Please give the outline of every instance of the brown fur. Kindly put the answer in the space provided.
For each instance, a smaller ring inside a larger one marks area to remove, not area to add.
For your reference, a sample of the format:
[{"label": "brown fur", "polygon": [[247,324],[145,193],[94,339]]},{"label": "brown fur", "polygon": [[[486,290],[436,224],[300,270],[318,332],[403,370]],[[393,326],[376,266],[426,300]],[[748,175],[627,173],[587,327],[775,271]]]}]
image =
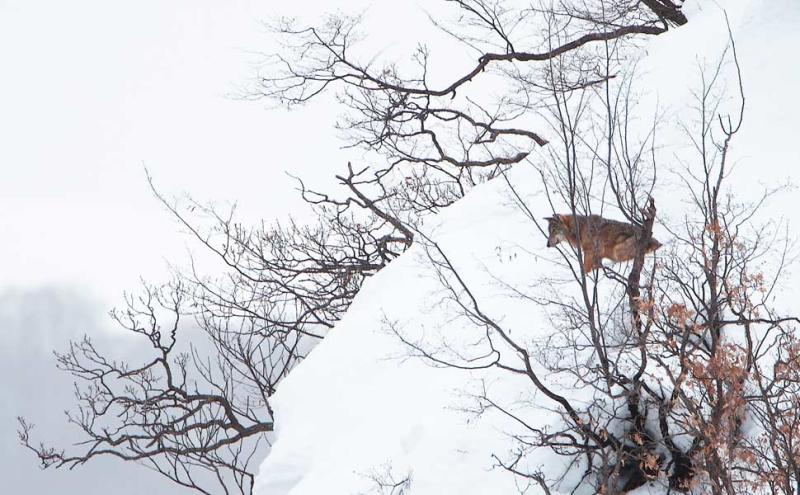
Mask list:
[{"label": "brown fur", "polygon": [[[547,218],[549,235],[547,246],[552,247],[565,240],[577,249],[579,244],[583,255],[583,269],[586,274],[596,268],[600,268],[602,259],[606,258],[616,262],[628,261],[636,257],[637,245],[642,232],[641,228],[628,223],[608,219],[595,215],[566,215],[558,214],[554,217]],[[651,239],[645,252],[652,252],[661,247],[661,243],[655,239]]]}]

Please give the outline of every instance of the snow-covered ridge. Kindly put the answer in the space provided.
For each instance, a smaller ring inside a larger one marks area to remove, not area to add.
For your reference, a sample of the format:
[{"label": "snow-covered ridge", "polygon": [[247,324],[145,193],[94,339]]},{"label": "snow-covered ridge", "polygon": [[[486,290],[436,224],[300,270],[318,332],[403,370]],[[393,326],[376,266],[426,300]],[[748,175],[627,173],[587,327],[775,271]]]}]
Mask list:
[{"label": "snow-covered ridge", "polygon": [[[475,331],[444,309],[442,288],[420,243],[365,284],[347,314],[326,339],[288,377],[275,397],[277,441],[261,470],[260,493],[365,493],[373,485],[368,477],[390,468],[396,477],[412,473],[414,490],[423,493],[440,493],[444,486],[453,493],[473,493],[476,486],[513,488],[511,477],[489,470],[492,450],[504,452],[504,435],[482,420],[467,423],[471,416],[457,409],[470,401],[461,395],[475,379],[492,377],[482,373],[432,367],[421,360],[407,357],[412,353],[389,328],[392,323],[407,339],[422,339],[434,346],[444,337],[455,345]],[[491,289],[491,275],[522,284],[528,274],[544,269],[548,264],[521,252],[535,243],[544,248],[544,240],[532,230],[533,225],[511,201],[499,181],[482,186],[440,216],[438,225],[430,229],[432,236],[473,285]],[[504,323],[510,326],[515,315],[520,326],[528,326],[532,314],[505,315]],[[503,302],[484,295],[487,308],[497,315]],[[526,384],[520,381],[519,394],[523,392]]]},{"label": "snow-covered ridge", "polygon": [[[556,418],[546,412],[547,400],[534,394],[526,381],[490,370],[470,371],[437,367],[413,357],[392,328],[411,341],[422,341],[433,348],[455,347],[468,353],[476,331],[462,318],[456,318],[422,244],[418,244],[365,284],[345,317],[281,385],[274,399],[276,426],[274,446],[260,470],[256,493],[263,495],[301,495],[378,493],[373,477],[397,482],[409,475],[412,479],[410,494],[463,494],[516,493],[520,488],[514,478],[495,466],[492,455],[505,456],[510,446],[507,436],[516,426],[506,418],[490,412],[479,416],[469,411],[471,390],[486,385],[510,407],[543,426]],[[425,226],[426,233],[439,244],[479,299],[483,309],[524,341],[546,338],[550,327],[542,308],[515,297],[508,287],[528,289],[535,277],[565,278],[554,254],[546,249],[543,237],[515,203],[503,179],[480,186]],[[800,113],[800,100],[795,96],[800,76],[793,51],[800,45],[800,4],[792,0],[739,0],[726,3],[743,70],[748,102],[746,122],[733,154],[740,164],[735,181],[740,184],[777,181],[791,174],[800,162],[794,120]],[[659,103],[673,119],[689,99],[690,82],[696,77],[698,63],[718,57],[727,40],[727,29],[719,5],[699,1],[687,2],[690,24],[652,41],[644,62],[643,84],[658,94]],[[538,176],[527,166],[519,166],[508,176],[536,215],[545,216],[551,212],[544,196],[538,193]],[[680,212],[684,205],[666,189],[655,192],[660,214],[667,218]],[[770,213],[788,218],[792,226],[800,225],[800,211],[785,197],[772,203]],[[548,470],[557,472],[565,460],[543,450],[534,462]]]}]

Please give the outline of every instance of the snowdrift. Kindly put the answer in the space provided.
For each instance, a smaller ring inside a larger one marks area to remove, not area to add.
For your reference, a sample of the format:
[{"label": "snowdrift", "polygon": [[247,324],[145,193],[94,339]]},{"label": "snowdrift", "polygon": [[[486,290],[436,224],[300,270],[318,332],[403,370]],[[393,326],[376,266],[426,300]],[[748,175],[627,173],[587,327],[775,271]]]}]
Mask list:
[{"label": "snowdrift", "polygon": [[[458,352],[482,362],[474,345],[481,331],[464,319],[449,300],[423,243],[419,243],[364,285],[344,319],[282,383],[274,399],[276,426],[272,450],[261,467],[255,493],[262,495],[293,495],[399,493],[379,490],[379,482],[394,484],[411,477],[410,493],[448,494],[531,493],[540,493],[535,485],[527,487],[498,467],[495,457],[507,458],[511,444],[508,437],[520,426],[494,411],[476,411],[472,393],[486,386],[505,406],[541,427],[557,419],[546,397],[536,395],[526,381],[495,370],[463,370],[436,366],[418,357],[401,339],[446,353]],[[531,284],[545,276],[552,284],[567,283],[567,269],[554,251],[545,248],[545,238],[515,202],[508,183],[501,178],[483,185],[425,225],[423,231],[436,242],[476,296],[482,308],[522,341],[543,341],[551,331],[548,316],[535,302],[518,297],[517,291],[548,290]],[[737,164],[735,182],[744,185],[743,195],[755,189],[746,184],[776,183],[796,174],[800,153],[796,147],[800,100],[795,93],[800,81],[794,50],[800,47],[800,4],[793,0],[739,0],[726,5],[742,65],[747,103],[745,124],[733,151]],[[727,30],[720,6],[698,0],[687,3],[690,24],[652,40],[643,62],[643,84],[666,113],[667,124],[684,113],[699,64],[717,58],[727,43]],[[552,213],[531,166],[519,166],[507,176],[537,217]],[[786,217],[794,231],[800,223],[795,191],[776,199],[766,211],[772,215]],[[670,192],[668,180],[655,194],[662,220],[679,215],[686,204]],[[565,460],[543,449],[527,467],[553,473],[563,472]],[[680,154],[679,133],[667,130],[667,147]],[[569,382],[553,385],[577,401],[581,391],[571,391]],[[795,291],[786,289],[779,297],[790,305]],[[656,226],[655,237],[668,241],[668,235]],[[571,489],[576,479],[565,479],[560,486]],[[638,491],[649,494],[647,485]]]}]

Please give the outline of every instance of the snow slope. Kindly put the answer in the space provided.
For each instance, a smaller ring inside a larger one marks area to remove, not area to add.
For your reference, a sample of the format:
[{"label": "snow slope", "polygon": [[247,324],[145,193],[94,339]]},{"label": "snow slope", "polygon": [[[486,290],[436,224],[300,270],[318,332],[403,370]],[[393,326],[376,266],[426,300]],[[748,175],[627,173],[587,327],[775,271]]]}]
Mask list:
[{"label": "snow slope", "polygon": [[[391,328],[408,340],[446,353],[450,347],[468,356],[476,356],[481,331],[460,316],[447,296],[421,242],[364,285],[344,319],[283,383],[274,398],[276,425],[274,446],[261,467],[256,492],[261,495],[299,495],[381,493],[373,478],[396,482],[411,475],[411,494],[477,494],[514,493],[525,488],[495,465],[492,455],[506,457],[511,444],[506,436],[519,427],[497,413],[475,414],[470,392],[484,386],[520,415],[542,426],[556,418],[546,411],[546,398],[534,396],[526,382],[491,370],[467,371],[433,366],[410,355],[411,351]],[[563,268],[536,228],[513,201],[505,181],[497,180],[479,187],[425,226],[474,292],[484,311],[498,320],[521,340],[534,341],[548,337],[549,324],[541,307],[514,296],[514,290],[545,290],[549,287],[531,287],[532,282],[548,276],[556,284],[565,277]],[[735,180],[741,184],[775,183],[796,173],[800,158],[796,143],[797,126],[793,121],[800,113],[800,100],[795,95],[800,79],[793,52],[800,44],[795,28],[800,24],[800,4],[794,0],[735,0],[726,4],[743,68],[748,102],[745,125],[733,151],[738,168]],[[728,34],[718,5],[689,1],[690,25],[652,40],[643,64],[643,84],[653,89],[668,120],[680,118],[688,109],[690,82],[697,79],[697,65],[716,58],[724,47]],[[538,217],[551,213],[537,186],[538,178],[530,166],[519,166],[509,176]],[[769,213],[787,218],[792,226],[800,225],[796,191],[773,201]],[[655,192],[661,218],[678,215],[685,205],[669,191],[668,184]],[[554,472],[564,460],[543,450],[530,462]],[[678,137],[667,125],[667,139],[679,156]],[[566,382],[555,387],[579,400]],[[793,300],[793,291],[783,292],[784,301]],[[655,237],[667,238],[657,225]],[[561,487],[570,488],[574,480],[566,479]],[[744,196],[759,188],[743,187]]]},{"label": "snow slope", "polygon": [[[467,423],[472,416],[456,409],[469,401],[460,395],[476,379],[491,376],[481,373],[431,367],[419,359],[407,358],[409,351],[387,327],[395,321],[404,337],[437,346],[444,337],[460,346],[462,337],[474,336],[474,329],[459,319],[452,321],[438,281],[419,244],[364,286],[344,319],[298,368],[284,381],[275,399],[277,441],[261,471],[259,493],[365,493],[370,485],[368,475],[390,465],[394,473],[402,476],[412,470],[414,492],[441,493],[444,486],[453,493],[474,493],[475,486],[514,488],[509,477],[488,469],[492,451],[504,452],[504,439],[493,426],[482,421]],[[457,266],[469,272],[469,285],[482,287],[482,294],[495,310],[501,310],[502,300],[491,301],[489,272],[508,281],[523,282],[529,272],[547,269],[548,263],[534,258],[523,264],[516,261],[524,246],[543,245],[543,240],[532,233],[530,222],[510,202],[499,182],[480,189],[441,216],[439,224],[431,229],[436,240]],[[519,327],[535,316],[535,306],[526,314],[516,313]],[[509,314],[504,323],[514,326]]]}]

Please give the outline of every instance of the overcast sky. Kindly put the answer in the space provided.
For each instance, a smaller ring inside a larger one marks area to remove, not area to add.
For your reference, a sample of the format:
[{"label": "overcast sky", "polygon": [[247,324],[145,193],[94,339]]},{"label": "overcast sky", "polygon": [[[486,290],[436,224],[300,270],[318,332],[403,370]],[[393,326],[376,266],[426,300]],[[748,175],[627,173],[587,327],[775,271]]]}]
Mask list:
[{"label": "overcast sky", "polygon": [[[153,200],[145,184],[143,166],[149,168],[160,187],[171,193],[189,192],[201,200],[238,200],[246,210],[280,215],[285,202],[295,198],[282,171],[305,172],[308,167],[320,165],[302,144],[315,130],[329,129],[334,117],[318,125],[303,112],[268,111],[263,103],[243,102],[227,96],[255,72],[249,63],[257,59],[245,50],[261,50],[270,39],[259,22],[273,14],[267,2],[244,1],[228,2],[191,0],[178,2],[52,1],[0,0],[0,54],[3,76],[0,80],[0,168],[0,226],[4,241],[0,247],[1,284],[32,287],[45,283],[65,283],[105,289],[123,289],[140,275],[161,270],[163,257],[171,258],[182,243],[174,234],[174,225]],[[315,135],[315,150],[337,149],[329,133]]]},{"label": "overcast sky", "polygon": [[[179,263],[193,246],[153,198],[146,185],[143,167],[149,168],[161,190],[174,195],[189,193],[201,201],[237,201],[245,218],[282,218],[300,204],[285,171],[325,181],[346,163],[341,144],[330,131],[336,113],[325,102],[294,112],[267,109],[266,103],[240,101],[229,96],[254,73],[255,50],[268,50],[270,38],[260,22],[278,14],[273,1],[212,1],[0,0],[0,327],[0,387],[5,398],[0,404],[0,475],[4,493],[93,493],[141,494],[178,493],[177,487],[140,468],[110,461],[68,472],[39,472],[33,457],[16,446],[14,416],[25,413],[45,432],[64,441],[62,410],[69,406],[71,380],[55,371],[51,349],[64,349],[68,339],[87,333],[104,338],[108,346],[119,342],[105,314],[125,290],[135,288],[139,276],[155,282],[165,278],[167,260]],[[306,13],[323,11],[327,2],[295,1],[280,7]]]}]

